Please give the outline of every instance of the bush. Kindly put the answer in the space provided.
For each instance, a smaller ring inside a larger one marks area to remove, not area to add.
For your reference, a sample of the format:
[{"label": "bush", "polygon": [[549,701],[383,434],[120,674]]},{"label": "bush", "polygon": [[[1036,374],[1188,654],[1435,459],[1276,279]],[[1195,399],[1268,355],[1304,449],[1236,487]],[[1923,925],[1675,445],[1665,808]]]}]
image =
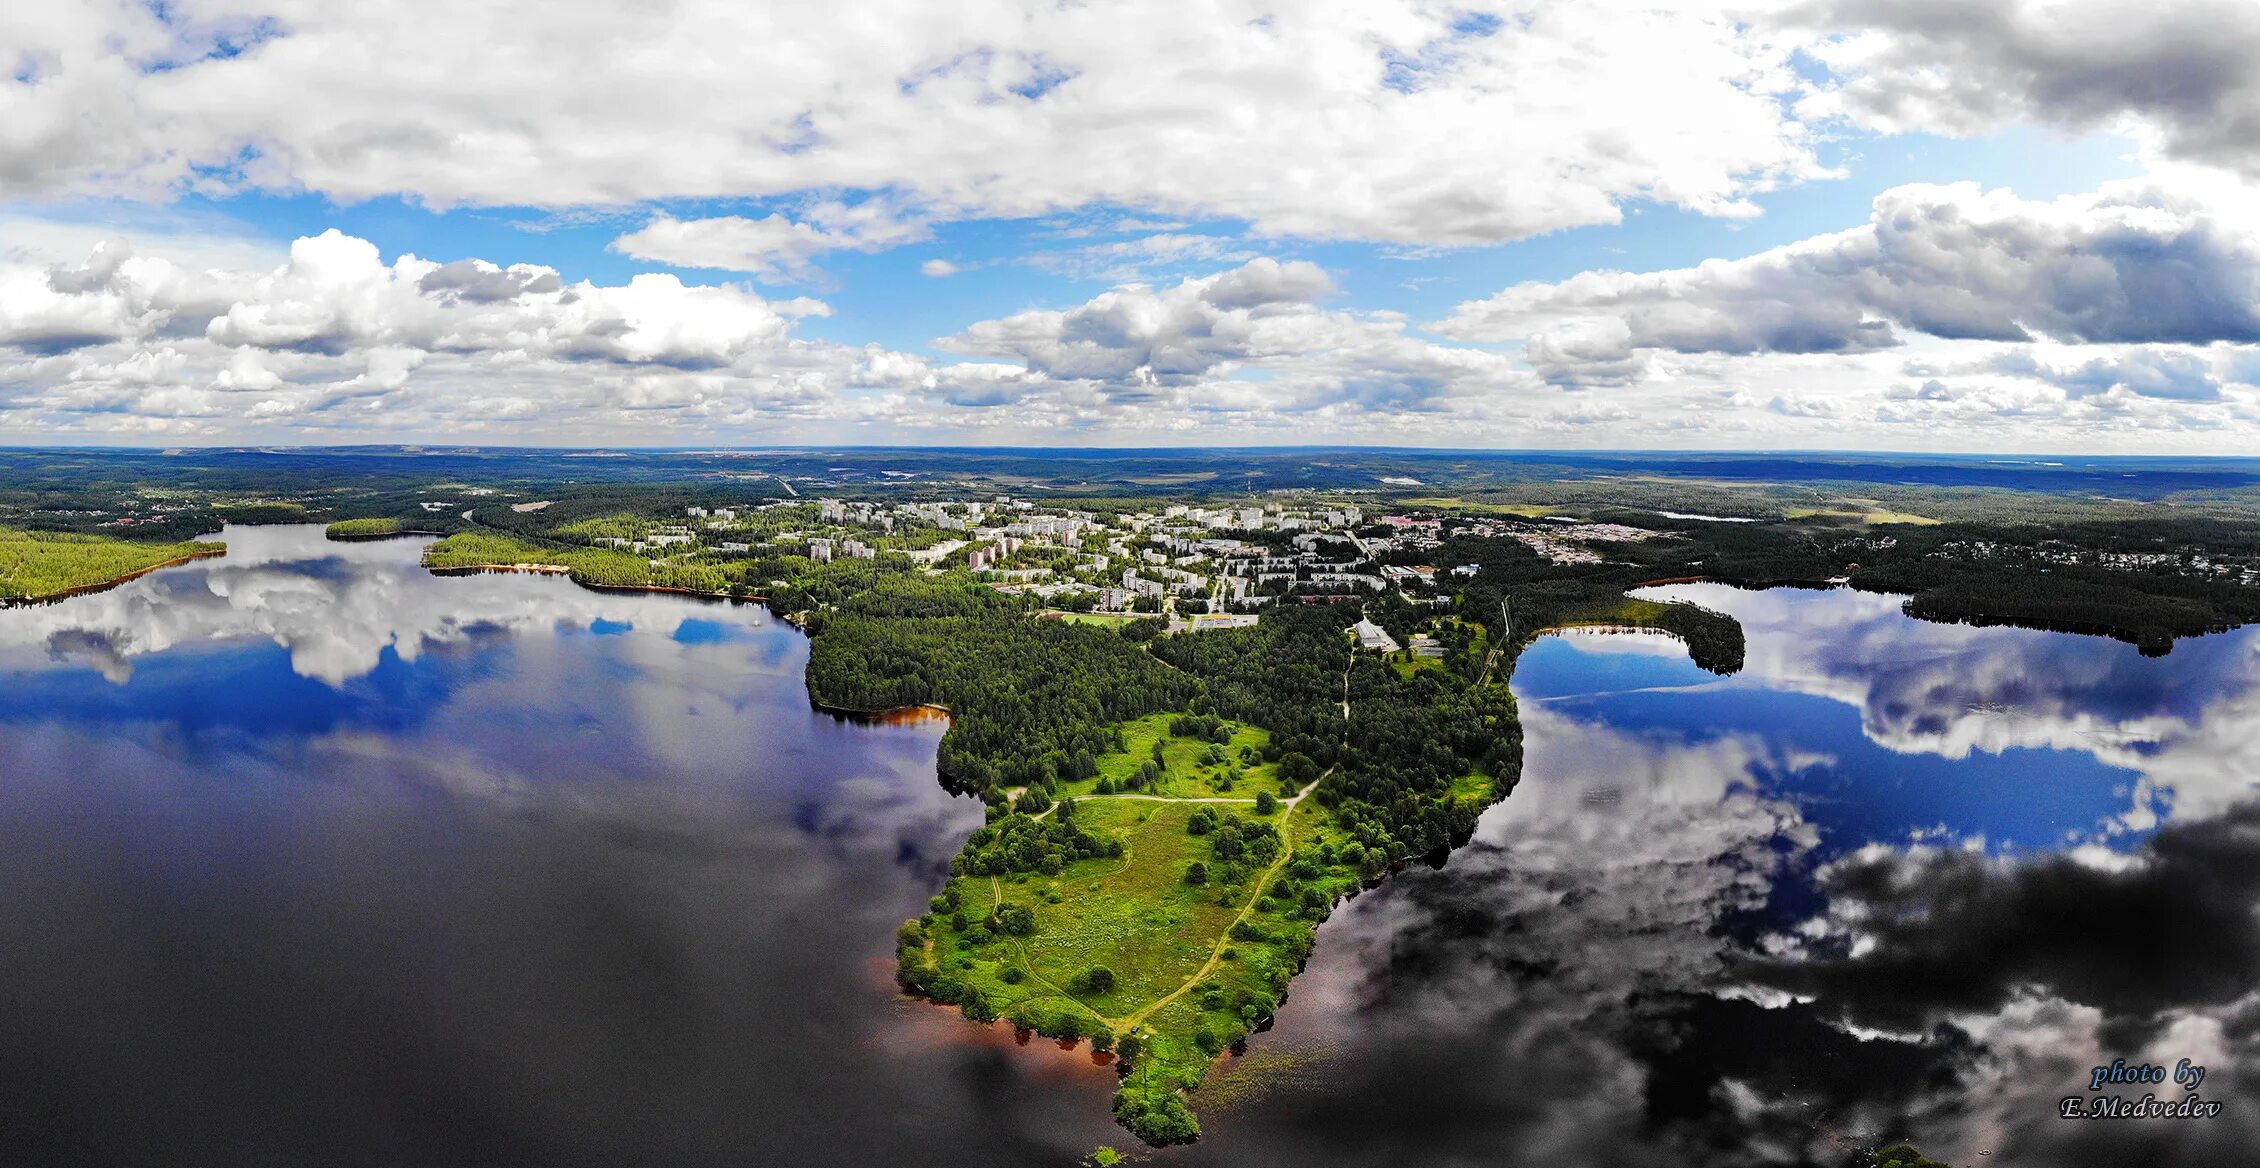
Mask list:
[{"label": "bush", "polygon": [[1136,1096],[1126,1092],[1116,1098],[1116,1117],[1118,1122],[1149,1145],[1158,1146],[1189,1143],[1197,1139],[1200,1131],[1197,1120],[1174,1093],[1163,1092],[1152,1096]]},{"label": "bush", "polygon": [[1010,935],[1023,937],[1031,935],[1036,931],[1037,923],[1033,911],[1023,905],[1008,904],[1001,907],[996,914],[996,922],[999,930]]}]

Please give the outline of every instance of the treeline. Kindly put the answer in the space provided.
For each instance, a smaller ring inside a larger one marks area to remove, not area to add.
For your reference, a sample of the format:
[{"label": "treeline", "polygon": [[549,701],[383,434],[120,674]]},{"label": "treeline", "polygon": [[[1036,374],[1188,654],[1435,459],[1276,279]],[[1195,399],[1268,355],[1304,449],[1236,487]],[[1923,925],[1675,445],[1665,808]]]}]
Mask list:
[{"label": "treeline", "polygon": [[813,642],[806,676],[811,693],[826,705],[869,711],[931,703],[949,708],[953,725],[939,746],[939,771],[950,789],[993,797],[1016,786],[1050,787],[1077,774],[1078,761],[1106,753],[1117,741],[1114,724],[1157,712],[1184,708],[1199,691],[1196,683],[1110,631],[1067,622],[1035,620],[1018,604],[960,576],[881,575],[866,589],[843,597],[834,608],[812,610],[806,621]]},{"label": "treeline", "polygon": [[[1511,538],[1450,540],[1438,557],[1442,562],[1479,564],[1481,572],[1463,588],[1461,615],[1496,627],[1506,600],[1518,643],[1549,625],[1613,619],[1664,629],[1685,639],[1697,664],[1722,673],[1739,667],[1743,650],[1740,629],[1729,619],[1684,604],[1643,611],[1624,597],[1625,590],[1659,579],[1700,578],[1747,586],[1818,585],[1841,580],[1864,590],[1908,594],[1907,613],[1922,619],[1981,624],[2008,624],[2119,638],[2153,653],[2167,651],[2173,640],[2260,621],[2260,592],[2231,573],[2260,565],[2260,524],[2203,516],[2062,524],[1726,524],[1606,515],[1675,534],[1653,540],[1603,545],[1606,563],[1553,565]],[[2111,563],[2123,557],[2143,557],[2153,563]]]}]

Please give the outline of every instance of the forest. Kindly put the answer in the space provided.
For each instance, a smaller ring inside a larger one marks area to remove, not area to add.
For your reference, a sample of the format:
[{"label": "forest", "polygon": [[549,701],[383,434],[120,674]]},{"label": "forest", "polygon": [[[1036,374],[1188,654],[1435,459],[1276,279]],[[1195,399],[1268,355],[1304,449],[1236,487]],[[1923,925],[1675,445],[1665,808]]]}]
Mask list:
[{"label": "forest", "polygon": [[100,586],[159,565],[192,557],[224,554],[225,545],[211,542],[140,542],[105,536],[50,532],[26,532],[0,527],[0,601],[36,600]]},{"label": "forest", "polygon": [[953,791],[999,798],[1005,789],[1027,786],[1050,788],[1062,780],[1088,777],[1114,740],[1113,726],[1149,713],[1184,708],[1195,699],[1197,684],[1111,630],[1076,623],[1033,620],[1025,607],[959,575],[932,577],[896,573],[880,575],[870,586],[808,616],[803,625],[813,640],[806,682],[813,697],[828,706],[869,712],[926,703],[947,707],[954,720],[940,747],[939,774]]}]

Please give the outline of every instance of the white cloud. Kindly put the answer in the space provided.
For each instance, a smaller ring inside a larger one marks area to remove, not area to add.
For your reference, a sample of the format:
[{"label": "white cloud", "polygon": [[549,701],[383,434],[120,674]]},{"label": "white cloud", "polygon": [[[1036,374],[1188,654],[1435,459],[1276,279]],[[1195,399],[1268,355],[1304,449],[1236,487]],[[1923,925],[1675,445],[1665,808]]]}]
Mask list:
[{"label": "white cloud", "polygon": [[1029,375],[1015,380],[984,377],[977,397],[986,404],[1019,403],[1040,392],[1121,405],[1146,405],[1183,411],[1292,414],[1333,409],[1419,412],[1438,408],[1440,399],[1531,387],[1532,380],[1504,357],[1474,350],[1450,348],[1406,336],[1401,317],[1328,310],[1320,306],[1336,289],[1316,264],[1258,258],[1232,270],[1158,290],[1138,284],[1110,291],[1067,311],[1033,311],[977,324],[937,344],[949,352],[1009,360]]},{"label": "white cloud", "polygon": [[776,213],[760,219],[731,216],[683,220],[660,214],[639,230],[621,235],[610,244],[611,250],[636,258],[680,267],[720,269],[747,273],[765,282],[805,281],[813,277],[812,259],[823,253],[840,249],[872,251],[929,238],[930,230],[923,222],[901,218],[892,208],[877,200],[851,205],[835,202],[819,203],[797,221]]},{"label": "white cloud", "polygon": [[1581,356],[1606,368],[1620,367],[1637,348],[1689,353],[1854,353],[1897,346],[1902,328],[1949,339],[2207,343],[2260,341],[2260,230],[2205,201],[2137,183],[2046,203],[1957,183],[1898,187],[1877,197],[1869,224],[1734,260],[1712,260],[1697,267],[1646,273],[1595,271],[1556,284],[1530,283],[1460,306],[1438,331],[1463,340],[1526,340],[1537,358],[1568,366]]},{"label": "white cloud", "polygon": [[1791,11],[1821,38],[1810,49],[1841,81],[1804,102],[1801,111],[1815,119],[1843,115],[1874,130],[1978,134],[2011,121],[2122,132],[2143,140],[2165,156],[2260,175],[2260,19],[2260,7],[2241,0],[2181,0],[2163,5],[2125,0],[1989,0],[1983,3],[1823,0]]},{"label": "white cloud", "polygon": [[694,286],[660,273],[611,284],[567,280],[548,266],[383,256],[370,242],[333,232],[299,240],[268,270],[191,270],[125,243],[105,243],[74,264],[0,260],[0,435],[27,439],[273,442],[483,440],[601,444],[961,440],[1135,445],[1178,441],[1478,446],[1869,447],[1919,440],[2210,451],[2260,438],[2260,346],[1966,341],[1907,331],[1898,348],[1844,353],[1685,353],[1645,345],[1623,306],[1547,323],[1518,354],[1423,338],[1398,313],[1349,309],[1324,269],[1267,257],[1168,285],[1126,284],[1080,302],[973,322],[920,353],[803,337],[799,322],[830,311],[819,299],[770,299],[740,285]]},{"label": "white cloud", "polygon": [[957,264],[945,259],[936,258],[925,261],[919,266],[921,274],[931,278],[944,278],[957,274],[961,269]]},{"label": "white cloud", "polygon": [[[986,0],[940,8],[907,0],[862,4],[696,0],[662,6],[408,0],[376,7],[307,0],[209,0],[163,6],[37,5],[9,13],[6,38],[35,83],[0,86],[0,193],[19,195],[304,189],[350,201],[398,193],[434,204],[612,206],[670,197],[791,197],[833,191],[894,191],[906,205],[948,216],[1026,216],[1095,204],[1249,222],[1257,232],[1447,244],[1489,242],[1617,219],[1622,201],[1647,198],[1709,214],[1749,215],[1751,192],[1818,172],[1808,131],[1783,105],[1799,88],[1787,52],[1720,2],[1632,9],[1602,0],[1462,9],[1420,0],[1325,0],[1288,6],[1238,0],[1155,16],[1150,6],[1118,2],[1066,5]],[[644,228],[639,246],[754,272],[784,271],[837,224],[758,220]]]}]

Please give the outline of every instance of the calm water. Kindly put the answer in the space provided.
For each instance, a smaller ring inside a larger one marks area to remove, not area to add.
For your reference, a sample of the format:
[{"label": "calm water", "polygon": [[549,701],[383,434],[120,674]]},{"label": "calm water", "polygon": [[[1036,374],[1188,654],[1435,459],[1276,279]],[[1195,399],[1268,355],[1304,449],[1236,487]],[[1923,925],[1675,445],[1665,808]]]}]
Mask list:
[{"label": "calm water", "polygon": [[[1105,1115],[1112,1071],[891,994],[891,930],[929,895],[980,810],[932,782],[936,726],[852,726],[809,711],[799,678],[806,642],[755,608],[592,593],[540,576],[430,577],[413,542],[327,545],[315,529],[231,529],[231,554],[50,607],[0,611],[0,1163],[94,1165],[1066,1165],[1096,1144],[1128,1142]],[[1661,637],[1554,637],[1527,654],[1516,679],[1530,738],[1528,778],[1443,870],[1411,872],[1337,912],[1279,1024],[1203,1088],[1209,1139],[1155,1161],[1208,1165],[1833,1163],[1836,1144],[1907,1134],[1966,1164],[2236,1164],[2253,1143],[2260,1103],[2244,1093],[2260,1009],[2260,817],[2250,798],[2260,747],[2260,640],[2243,632],[2185,644],[2158,660],[2103,640],[1911,623],[1886,597],[1672,588],[1745,620],[1751,668],[1731,680],[1700,673]],[[2112,1057],[2205,1063],[2214,1121],[2058,1121],[2054,1105]]]}]

